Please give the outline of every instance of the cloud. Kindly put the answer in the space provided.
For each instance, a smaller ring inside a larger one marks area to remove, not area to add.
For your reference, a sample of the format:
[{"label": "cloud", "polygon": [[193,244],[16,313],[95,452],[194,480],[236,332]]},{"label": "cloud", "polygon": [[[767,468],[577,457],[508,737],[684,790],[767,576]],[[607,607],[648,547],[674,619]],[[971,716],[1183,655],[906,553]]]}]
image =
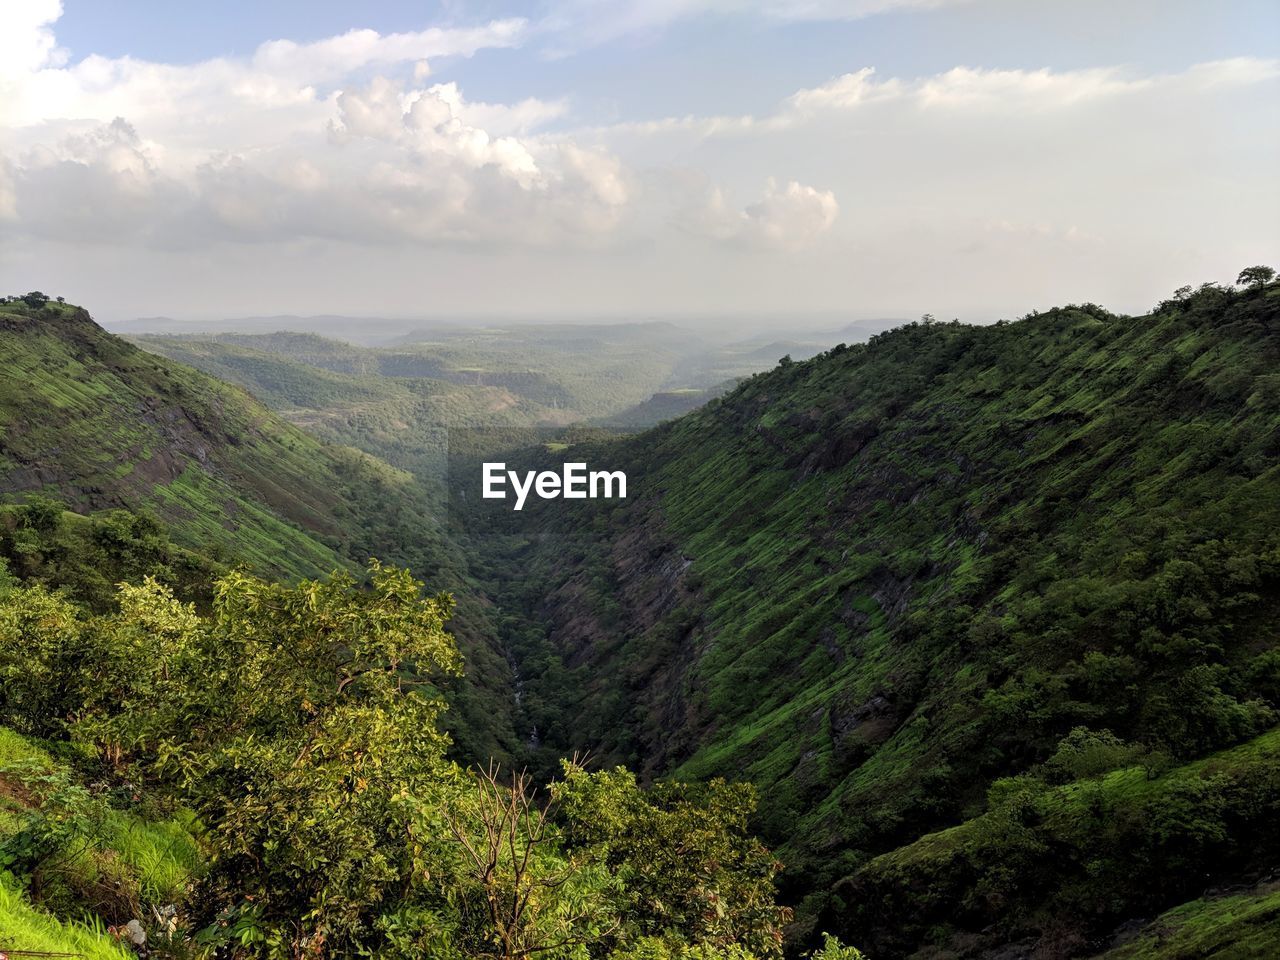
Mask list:
[{"label": "cloud", "polygon": [[[222,57],[185,65],[162,64],[128,57],[108,58],[92,54],[71,65],[56,44],[51,27],[61,12],[60,4],[41,0],[21,0],[0,5],[0,52],[0,80],[6,97],[0,103],[0,125],[20,127],[59,118],[93,119],[105,122],[122,115],[148,127],[179,130],[213,119],[215,126],[226,130],[229,120],[246,111],[277,111],[274,119],[292,127],[312,119],[332,89],[358,71],[380,71],[399,64],[412,64],[420,82],[431,58],[470,57],[480,50],[517,47],[526,36],[528,23],[520,18],[496,20],[474,27],[433,28],[417,32],[382,35],[372,30],[356,30],[308,44],[281,39],[262,43],[248,59]],[[193,104],[201,108],[198,118],[193,119]]]},{"label": "cloud", "polygon": [[[4,7],[3,35],[15,48],[4,80],[9,97],[0,120],[8,147],[0,173],[0,215],[30,236],[80,243],[105,241],[188,247],[205,242],[266,242],[318,238],[373,244],[400,242],[530,244],[593,242],[622,222],[631,196],[626,169],[609,151],[539,135],[538,130],[566,113],[567,103],[529,98],[510,104],[473,102],[452,82],[421,85],[432,74],[427,60],[470,55],[482,48],[518,45],[526,29],[524,20],[500,20],[477,26],[384,35],[360,29],[308,44],[279,40],[264,43],[246,60],[219,58],[188,66],[94,56],[67,65],[50,28],[61,12],[57,2]],[[356,77],[404,63],[401,79]]]},{"label": "cloud", "polygon": [[[58,55],[50,27],[60,11],[54,3],[11,23],[39,50],[26,56],[26,73],[14,75],[15,100],[2,121],[13,148],[0,169],[0,216],[26,236],[70,243],[129,243],[155,248],[196,249],[207,244],[324,241],[382,247],[399,243],[570,249],[605,246],[664,231],[679,197],[639,185],[637,174],[610,148],[546,129],[568,115],[568,101],[528,98],[512,103],[472,102],[455,82],[435,80],[430,62],[522,42],[525,21],[501,20],[478,26],[385,35],[360,29],[315,42],[270,41],[243,60],[219,58],[187,66],[91,55],[71,65]],[[674,218],[702,237],[758,248],[801,249],[829,230],[838,210],[833,193],[771,180],[763,198],[732,211],[716,189]]]},{"label": "cloud", "polygon": [[173,212],[177,191],[161,177],[135,129],[121,118],[28,151],[11,168],[13,217],[35,236],[73,237],[81,241],[119,241],[139,232],[140,226]]},{"label": "cloud", "polygon": [[0,87],[12,77],[21,77],[47,66],[58,66],[66,61],[66,51],[58,48],[52,26],[62,14],[61,0],[15,0],[0,6]]},{"label": "cloud", "polygon": [[776,134],[805,124],[836,121],[841,116],[887,103],[915,110],[1000,113],[1013,116],[1073,107],[1159,91],[1185,96],[1211,93],[1263,83],[1280,77],[1280,60],[1242,57],[1196,64],[1179,73],[1140,76],[1119,67],[1095,68],[1070,71],[988,69],[959,66],[938,74],[915,78],[878,78],[875,67],[867,67],[835,77],[815,87],[801,89],[784,99],[775,111],[765,114],[666,117],[648,121],[627,121],[595,129],[595,135],[650,136],[689,134],[706,138],[726,136]]},{"label": "cloud", "polygon": [[[1280,61],[1242,56],[1161,72],[1114,65],[1077,69],[997,69],[970,62],[921,75],[895,75],[860,65],[748,111],[674,115],[587,128],[574,116],[580,102],[551,95],[485,103],[451,76],[455,59],[486,49],[578,42],[577,33],[619,11],[625,29],[642,33],[686,17],[761,16],[767,21],[859,16],[925,4],[681,2],[551,6],[567,18],[559,35],[549,20],[506,20],[397,34],[351,31],[311,43],[274,40],[247,56],[182,65],[93,55],[71,61],[54,36],[58,3],[0,2],[0,266],[15,286],[48,288],[91,275],[93,290],[63,292],[150,312],[201,305],[208,310],[370,310],[369,297],[393,311],[513,309],[769,309],[950,310],[1084,298],[1140,308],[1151,286],[1234,272],[1275,246],[1280,196],[1269,163],[1280,143],[1274,116]],[[566,75],[523,55],[506,61],[510,68]],[[636,77],[625,102],[642,102],[654,77]],[[783,76],[796,65],[783,56],[768,68]]]},{"label": "cloud", "polygon": [[720,187],[709,187],[698,203],[688,206],[677,215],[676,223],[687,231],[736,245],[778,250],[800,250],[810,245],[833,226],[839,213],[839,206],[834,194],[792,181],[780,186],[775,179],[769,178],[762,199],[736,210],[728,201]]},{"label": "cloud", "polygon": [[251,60],[250,70],[274,77],[293,77],[304,83],[315,83],[340,79],[359,69],[416,61],[423,63],[431,58],[447,56],[473,56],[478,50],[518,46],[528,25],[524,18],[509,18],[470,28],[432,28],[421,31],[383,35],[371,29],[358,29],[313,43],[300,44],[289,40],[276,40],[260,44]]}]

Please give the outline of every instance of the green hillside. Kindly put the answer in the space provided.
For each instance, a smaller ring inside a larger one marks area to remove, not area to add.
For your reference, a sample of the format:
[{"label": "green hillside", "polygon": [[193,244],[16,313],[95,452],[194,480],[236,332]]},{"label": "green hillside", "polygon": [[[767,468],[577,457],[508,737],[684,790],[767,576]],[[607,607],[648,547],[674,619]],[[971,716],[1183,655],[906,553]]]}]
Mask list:
[{"label": "green hillside", "polygon": [[[99,328],[81,308],[51,303],[35,310],[20,302],[0,305],[0,351],[7,373],[0,399],[0,493],[50,492],[81,508],[147,507],[172,524],[182,542],[206,550],[217,548],[265,571],[289,575],[314,575],[385,550],[387,541],[428,559],[433,522],[416,499],[412,478],[354,449],[326,446],[279,418],[241,390],[186,367],[165,363]],[[417,540],[410,549],[403,530],[416,527]]]},{"label": "green hillside", "polygon": [[[484,602],[466,590],[462,560],[443,537],[441,502],[417,477],[355,448],[325,443],[288,422],[242,390],[182,364],[164,360],[102,330],[82,308],[52,302],[31,306],[20,300],[0,304],[0,355],[7,373],[0,388],[0,494],[19,501],[48,494],[80,513],[120,508],[157,516],[175,543],[217,563],[244,563],[261,573],[290,579],[358,568],[371,556],[406,565],[437,588],[454,590],[467,617],[457,633],[469,668],[463,680],[452,681],[454,706],[449,726],[468,755],[506,755],[512,743],[510,667],[491,639]],[[74,546],[76,517],[65,530],[49,531],[48,543],[30,545],[32,562],[49,567],[48,555],[83,559],[90,554]],[[135,571],[126,567],[101,570],[99,593]],[[0,546],[10,542],[0,515]],[[35,538],[41,531],[30,528],[21,535]]]},{"label": "green hillside", "polygon": [[[241,334],[227,333],[197,337],[144,336],[136,339],[144,348],[187,362],[244,385],[274,406],[282,399],[313,409],[338,408],[359,398],[397,394],[435,399],[435,422],[453,426],[485,426],[489,415],[510,409],[519,423],[563,423],[610,414],[641,402],[663,386],[689,356],[702,357],[708,348],[694,336],[662,322],[637,324],[535,324],[422,331],[394,347],[368,348],[303,333]],[[308,380],[292,365],[301,365],[340,376]],[[696,380],[699,372],[694,368],[683,375]],[[758,360],[746,369],[760,369]]]},{"label": "green hillside", "polygon": [[[626,439],[558,420],[678,411],[694,388],[638,392],[657,367],[609,392],[590,385],[592,359],[637,348],[638,331],[587,332],[573,357],[571,330],[551,327],[529,340],[523,369],[500,338],[450,336],[373,351],[299,335],[147,340],[156,357],[102,331],[77,307],[11,302],[0,307],[0,351],[6,359],[0,475],[0,594],[12,593],[3,623],[34,657],[70,666],[84,689],[41,682],[14,653],[0,701],[23,734],[89,739],[120,762],[113,723],[143,724],[137,743],[170,750],[169,733],[98,689],[97,655],[125,689],[143,681],[122,651],[139,642],[113,584],[151,576],[213,618],[202,626],[175,612],[195,655],[220,663],[224,641],[275,643],[232,628],[238,616],[322,616],[304,605],[329,590],[353,611],[371,600],[344,581],[289,589],[225,576],[237,562],[286,581],[378,555],[457,599],[451,624],[466,670],[438,669],[424,689],[445,695],[451,760],[515,759],[544,783],[561,775],[559,758],[585,750],[600,768],[623,762],[656,790],[643,802],[626,772],[584,779],[562,841],[627,870],[581,896],[668,876],[704,889],[650,833],[729,823],[744,837],[750,803],[715,779],[751,780],[759,794],[751,823],[777,851],[792,954],[817,946],[825,930],[884,958],[1262,956],[1275,938],[1274,874],[1280,786],[1280,283],[1242,289],[1186,288],[1145,316],[1122,317],[1085,303],[990,326],[920,322],[754,376],[682,417]],[[465,495],[494,450],[523,470],[573,459],[628,473],[627,500],[530,501],[523,512]],[[439,892],[417,889],[413,916],[379,884],[416,890],[410,864],[391,855],[377,880],[345,865],[381,891],[333,928],[362,949],[432,950],[395,932],[432,930]],[[317,696],[348,709],[321,672],[278,690],[253,670],[237,672],[225,695],[288,703],[269,715],[282,772],[301,754]],[[250,831],[215,789],[141,753],[128,761],[234,831]],[[272,929],[292,929],[320,860],[273,877]],[[241,904],[235,862],[199,889],[191,916],[258,908]],[[96,936],[53,898],[30,917],[46,944]],[[231,706],[167,676],[150,679],[190,718]],[[780,935],[782,917],[771,901],[774,865],[739,863],[769,887],[760,927],[735,927],[733,938]],[[647,934],[624,948],[607,929],[589,934],[618,957],[675,957]],[[314,646],[337,622],[295,634],[283,619],[280,643],[335,656],[348,644]],[[680,938],[730,949],[698,925],[719,909],[703,904],[680,916]],[[668,896],[641,886],[646,919],[628,932],[664,930]],[[423,680],[392,650],[386,703]],[[230,609],[213,594],[224,584],[275,598],[267,606]],[[452,791],[461,772],[436,756],[422,789]],[[370,824],[401,823],[403,796],[391,784]],[[192,763],[216,735],[202,721],[186,732]],[[335,804],[356,784],[340,766],[324,774]],[[36,911],[20,884],[6,890],[15,911]],[[227,780],[257,734],[225,756]],[[616,835],[603,847],[592,826],[604,815]],[[337,843],[309,814],[295,824]],[[768,938],[736,957],[777,954]],[[370,825],[379,845],[404,836]],[[312,803],[302,788],[280,803]]]},{"label": "green hillside", "polygon": [[665,322],[604,324],[525,324],[497,327],[452,327],[420,331],[393,347],[369,348],[305,333],[229,333],[171,336],[149,334],[133,338],[139,346],[242,386],[296,424],[376,453],[412,470],[435,469],[430,457],[396,459],[397,452],[439,448],[441,431],[501,429],[510,426],[554,426],[588,420],[626,429],[643,428],[686,412],[726,390],[735,379],[770,366],[789,348],[811,354],[819,348],[799,344],[713,343]]},{"label": "green hillside", "polygon": [[648,428],[691,412],[710,400],[723,394],[737,384],[735,379],[705,389],[693,388],[657,392],[645,401],[601,419],[599,423],[604,426],[631,431]]},{"label": "green hillside", "polygon": [[[825,926],[881,956],[1063,935],[1067,953],[1082,952],[1135,912],[1170,907],[1203,889],[1204,876],[1251,870],[1268,845],[1255,842],[1280,792],[1271,759],[1250,788],[1252,819],[1217,816],[1243,799],[1198,776],[1138,811],[1111,859],[1081,862],[1060,837],[1042,836],[998,876],[930,866],[919,875],[881,870],[876,857],[932,855],[928,834],[990,813],[1001,778],[1027,776],[1026,791],[1143,764],[1155,775],[1272,730],[1280,703],[1280,288],[1184,291],[1146,316],[1119,317],[1093,305],[1062,308],[989,327],[921,322],[757,376],[699,411],[628,441],[573,447],[572,458],[627,471],[633,489],[627,501],[550,502],[476,515],[470,531],[509,613],[507,640],[524,678],[523,718],[547,755],[583,747],[656,775],[748,777],[761,789],[761,825],[788,865],[783,886],[801,904],[797,935]],[[1155,876],[1129,895],[1094,874],[1158,862],[1178,834],[1161,825],[1177,806],[1205,822],[1191,830],[1196,874]]]},{"label": "green hillside", "polygon": [[[463,384],[428,376],[390,377],[376,373],[376,352],[312,336],[294,334],[243,336],[224,335],[208,340],[184,337],[150,336],[136,340],[143,349],[241,386],[288,421],[329,442],[359,448],[415,475],[429,494],[439,494],[451,442],[466,441],[468,432],[495,430],[515,424],[537,423],[555,415],[553,411],[506,388]],[[444,502],[437,498],[434,505],[438,511]]]}]

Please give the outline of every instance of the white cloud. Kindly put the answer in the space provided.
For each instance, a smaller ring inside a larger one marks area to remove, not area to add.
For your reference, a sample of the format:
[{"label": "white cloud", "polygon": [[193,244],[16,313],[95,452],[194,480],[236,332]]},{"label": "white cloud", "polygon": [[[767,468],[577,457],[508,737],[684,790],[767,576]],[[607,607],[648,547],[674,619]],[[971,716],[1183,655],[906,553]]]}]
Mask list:
[{"label": "white cloud", "polygon": [[839,210],[834,194],[829,191],[823,191],[791,181],[780,189],[774,180],[769,180],[764,197],[757,203],[747,206],[743,212],[749,233],[772,245],[787,247],[801,246],[811,242],[833,226]]},{"label": "white cloud", "polygon": [[383,69],[401,63],[425,64],[429,58],[468,57],[482,49],[516,47],[527,33],[526,21],[519,19],[496,20],[473,28],[434,28],[418,32],[383,35],[371,30],[357,30],[306,45],[283,39],[264,43],[247,59],[217,58],[189,65],[162,64],[128,57],[108,58],[92,54],[70,66],[57,48],[50,27],[60,13],[60,5],[42,0],[17,0],[0,6],[0,49],[14,48],[0,70],[5,96],[0,105],[0,124],[16,128],[60,118],[109,120],[122,115],[143,126],[177,130],[213,120],[215,126],[226,129],[229,120],[245,112],[276,112],[273,120],[292,126],[311,118],[324,101],[323,88],[336,86],[355,71]]},{"label": "white cloud", "polygon": [[97,125],[50,143],[39,144],[10,161],[11,193],[10,203],[14,220],[30,235],[85,243],[104,242],[119,243],[146,237],[174,238],[180,216],[190,205],[189,191],[159,171],[148,147],[128,122],[119,117],[110,123]]},{"label": "white cloud", "polygon": [[800,250],[811,244],[834,225],[840,208],[833,193],[791,181],[781,186],[770,177],[762,199],[736,210],[719,187],[710,187],[698,202],[685,208],[676,217],[677,224],[689,231],[729,243],[778,250]]},{"label": "white cloud", "polygon": [[518,46],[528,25],[522,17],[493,21],[481,27],[463,28],[432,28],[421,31],[382,35],[372,29],[358,29],[313,43],[301,44],[288,40],[274,40],[259,45],[250,64],[251,71],[273,77],[291,77],[302,83],[316,83],[340,79],[359,69],[416,61],[425,62],[430,58],[448,56],[470,56],[482,49]]},{"label": "white cloud", "polygon": [[62,14],[61,0],[12,0],[0,6],[0,90],[9,78],[22,77],[46,66],[57,66],[66,61],[66,52],[58,47],[52,26]]},{"label": "white cloud", "polygon": [[[917,77],[856,68],[749,112],[677,116],[572,130],[574,103],[563,98],[475,101],[450,77],[450,59],[490,48],[577,41],[596,16],[584,5],[562,25],[510,21],[389,35],[357,30],[314,43],[273,41],[249,56],[181,65],[96,56],[70,62],[53,35],[57,2],[0,2],[0,266],[16,287],[56,288],[60,277],[94,276],[95,289],[148,312],[183,309],[189,297],[215,311],[239,297],[244,311],[367,310],[371,289],[390,310],[556,309],[563,303],[644,310],[842,308],[866,311],[947,312],[992,304],[993,292],[1016,307],[1081,297],[1141,308],[1146,290],[1235,271],[1276,246],[1280,191],[1270,167],[1280,143],[1275,110],[1280,61],[1242,56],[1160,74],[1122,66],[1074,70],[992,69],[971,63]],[[643,32],[684,17],[749,15],[745,1],[594,4],[600,22],[619,10],[624,29]],[[751,6],[773,20],[869,15],[886,4],[813,2]],[[177,302],[140,306],[153,288],[168,288]],[[924,286],[937,290],[935,303],[919,303]]]},{"label": "white cloud", "polygon": [[[596,238],[620,224],[630,197],[625,169],[609,152],[537,135],[538,129],[567,112],[567,103],[529,98],[508,105],[468,101],[454,82],[419,86],[431,73],[429,61],[522,42],[524,20],[498,20],[480,26],[384,35],[361,29],[305,45],[283,39],[262,44],[247,60],[220,58],[183,66],[91,55],[70,66],[58,53],[50,26],[61,12],[57,3],[5,5],[2,36],[13,46],[0,121],[9,148],[0,175],[0,214],[31,235],[79,243],[100,240],[190,246],[209,241],[285,241],[313,237],[370,243],[417,242],[571,243]],[[402,64],[413,79],[396,82],[383,75],[355,82],[357,75]]]},{"label": "white cloud", "polygon": [[1027,116],[1039,111],[1071,107],[1144,93],[1162,91],[1187,96],[1258,84],[1280,77],[1280,60],[1244,57],[1197,64],[1180,73],[1140,75],[1118,67],[1096,68],[1071,71],[982,69],[962,66],[934,75],[916,78],[878,78],[875,68],[867,67],[832,78],[824,84],[798,90],[784,100],[774,112],[762,115],[679,116],[645,121],[625,121],[594,130],[596,136],[656,136],[688,134],[703,137],[776,134],[804,124],[837,122],[840,115],[885,104],[922,110],[979,111]]}]

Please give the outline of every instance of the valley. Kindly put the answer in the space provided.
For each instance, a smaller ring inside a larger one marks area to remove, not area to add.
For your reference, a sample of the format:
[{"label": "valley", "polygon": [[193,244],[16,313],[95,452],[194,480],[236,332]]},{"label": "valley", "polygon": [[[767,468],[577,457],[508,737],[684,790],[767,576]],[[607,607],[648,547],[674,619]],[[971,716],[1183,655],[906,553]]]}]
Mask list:
[{"label": "valley", "polygon": [[[811,352],[765,358],[783,342],[713,344],[666,324],[419,331],[367,346],[290,331],[112,337],[76,306],[0,305],[0,344],[7,370],[0,455],[0,552],[17,580],[61,588],[97,610],[112,610],[112,583],[151,575],[204,610],[215,603],[207,583],[239,565],[286,584],[338,570],[367,583],[369,557],[400,566],[457,602],[447,626],[461,651],[462,676],[443,670],[428,682],[445,699],[450,761],[526,766],[538,783],[557,778],[562,757],[587,755],[601,772],[624,764],[646,785],[748,780],[759,793],[750,827],[776,852],[789,953],[815,948],[829,931],[876,958],[1038,956],[1160,956],[1166,927],[1187,943],[1254,937],[1245,926],[1275,924],[1271,819],[1280,811],[1280,632],[1280,285],[1205,286],[1128,317],[1085,303],[986,326],[922,321]],[[567,461],[626,474],[627,497],[481,502],[483,464],[504,459],[513,470],[560,472]]]}]

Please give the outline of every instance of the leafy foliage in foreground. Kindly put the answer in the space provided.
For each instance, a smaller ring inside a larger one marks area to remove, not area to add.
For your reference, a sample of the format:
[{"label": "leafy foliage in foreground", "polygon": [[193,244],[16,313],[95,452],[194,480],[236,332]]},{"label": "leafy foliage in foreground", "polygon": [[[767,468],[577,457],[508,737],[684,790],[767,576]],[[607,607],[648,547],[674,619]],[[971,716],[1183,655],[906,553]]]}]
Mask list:
[{"label": "leafy foliage in foreground", "polygon": [[542,798],[527,779],[466,771],[446,758],[447,737],[437,725],[443,706],[428,681],[458,669],[458,653],[444,627],[453,601],[446,595],[424,598],[408,572],[373,564],[363,591],[347,574],[285,587],[234,570],[216,581],[207,617],[153,579],[122,587],[115,607],[96,615],[40,585],[5,587],[0,597],[0,723],[40,738],[76,760],[81,778],[0,728],[0,746],[27,753],[27,764],[0,766],[0,783],[22,793],[25,823],[0,839],[0,854],[47,909],[101,906],[83,892],[68,903],[32,881],[83,855],[82,836],[107,865],[156,847],[111,825],[134,822],[149,836],[167,827],[133,818],[112,798],[123,786],[133,799],[175,805],[198,827],[202,857],[167,883],[158,857],[130,895],[99,869],[93,881],[122,905],[104,920],[175,900],[180,908],[165,930],[152,930],[152,953],[177,956],[205,953],[245,957],[518,957],[779,958],[787,911],[774,903],[775,860],[746,830],[754,799],[749,787],[668,785],[646,794],[625,771],[590,773],[573,763]]}]

